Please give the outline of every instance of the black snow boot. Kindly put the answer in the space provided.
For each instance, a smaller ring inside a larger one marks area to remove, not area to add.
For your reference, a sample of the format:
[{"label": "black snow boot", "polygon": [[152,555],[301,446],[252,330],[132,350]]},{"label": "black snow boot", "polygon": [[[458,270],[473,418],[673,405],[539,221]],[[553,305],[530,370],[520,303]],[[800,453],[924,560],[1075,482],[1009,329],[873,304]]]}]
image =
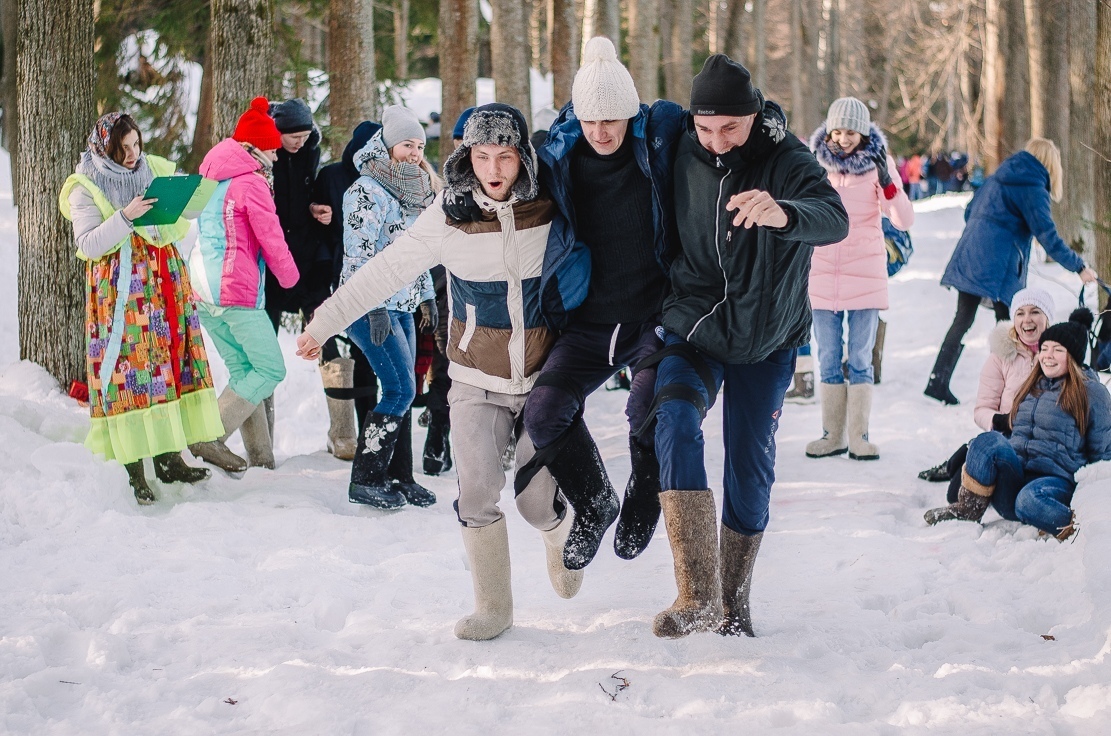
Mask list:
[{"label": "black snow boot", "polygon": [[150,505],[154,503],[156,499],[155,495],[146,482],[143,461],[140,460],[135,462],[124,465],[129,477],[129,482],[133,490],[136,501],[140,505]]},{"label": "black snow boot", "polygon": [[919,472],[918,478],[931,482],[946,482],[953,478],[948,459],[928,469]]},{"label": "black snow boot", "polygon": [[397,441],[387,471],[392,487],[400,493],[409,504],[420,507],[429,507],[437,501],[436,496],[429,490],[416,482],[413,475],[412,411],[410,408],[402,417]]},{"label": "black snow boot", "polygon": [[372,411],[367,414],[365,423],[359,435],[357,451],[352,465],[351,482],[349,486],[349,501],[385,509],[395,509],[405,505],[406,499],[391,483],[387,472],[401,428],[402,417]]},{"label": "black snow boot", "polygon": [[958,344],[954,349],[943,345],[936,360],[927,385],[924,394],[947,405],[956,405],[960,403],[950,389],[949,384],[959,358],[964,348],[964,344]]},{"label": "black snow boot", "polygon": [[429,414],[428,428],[423,453],[423,467],[426,475],[436,476],[449,470],[452,466],[450,435],[450,423],[449,416],[439,412],[433,413],[425,411]]},{"label": "black snow boot", "polygon": [[614,548],[618,557],[628,560],[634,559],[645,550],[652,538],[661,514],[659,464],[654,448],[643,448],[634,437],[630,437],[631,474],[628,481],[615,532]]},{"label": "black snow boot", "polygon": [[[563,556],[565,567],[569,570],[584,569],[596,554],[605,532],[618,516],[619,500],[611,484],[596,445],[581,417],[575,421],[547,452],[539,450],[532,460],[518,471],[515,488],[523,489],[534,474],[537,466],[546,466],[560,489],[575,512]],[[533,466],[530,476],[527,467]]]},{"label": "black snow boot", "polygon": [[153,462],[156,476],[160,482],[174,482],[195,483],[208,479],[212,473],[206,468],[199,468],[188,465],[182,458],[179,452],[171,452],[155,456]]}]

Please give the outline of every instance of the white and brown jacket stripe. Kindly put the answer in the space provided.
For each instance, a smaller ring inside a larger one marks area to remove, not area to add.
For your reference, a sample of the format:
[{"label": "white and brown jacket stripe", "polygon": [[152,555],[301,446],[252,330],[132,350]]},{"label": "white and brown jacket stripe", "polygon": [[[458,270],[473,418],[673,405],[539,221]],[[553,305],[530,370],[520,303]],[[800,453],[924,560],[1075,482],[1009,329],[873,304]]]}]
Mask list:
[{"label": "white and brown jacket stripe", "polygon": [[484,214],[478,222],[459,222],[446,217],[440,204],[444,193],[400,236],[361,268],[317,310],[306,331],[320,343],[341,331],[425,270],[442,263],[448,272],[450,315],[448,350],[450,378],[482,389],[507,394],[522,394],[530,391],[556,337],[550,328],[581,302],[585,290],[576,286],[589,281],[589,254],[574,238],[551,198],[544,193],[530,201],[496,202],[475,191],[475,199]]}]

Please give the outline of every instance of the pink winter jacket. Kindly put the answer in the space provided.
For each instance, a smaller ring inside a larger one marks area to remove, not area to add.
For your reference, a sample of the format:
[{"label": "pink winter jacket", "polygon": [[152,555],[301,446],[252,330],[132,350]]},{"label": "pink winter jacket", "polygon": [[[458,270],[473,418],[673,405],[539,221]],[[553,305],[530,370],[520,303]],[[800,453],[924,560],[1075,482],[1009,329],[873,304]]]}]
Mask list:
[{"label": "pink winter jacket", "polygon": [[220,181],[216,191],[200,216],[198,245],[189,262],[194,291],[201,300],[218,306],[260,308],[264,307],[264,264],[273,272],[282,288],[291,288],[299,280],[299,272],[287,245],[268,183],[260,171],[262,165],[238,142],[229,138],[217,144],[205,157],[200,167],[202,176]]},{"label": "pink winter jacket", "polygon": [[811,147],[820,163],[827,171],[830,182],[840,195],[849,217],[849,236],[839,243],[813,249],[809,285],[809,292],[812,308],[833,311],[888,308],[887,275],[887,253],[881,222],[881,212],[887,215],[895,227],[907,231],[915,221],[912,205],[902,188],[895,161],[887,155],[888,171],[897,190],[895,197],[890,200],[885,198],[878,182],[878,176],[868,154],[887,146],[881,132],[873,125],[867,146],[842,159],[831,153],[825,141],[826,131],[824,123],[811,138]]},{"label": "pink winter jacket", "polygon": [[1023,382],[1027,379],[1033,366],[1034,352],[1017,338],[1011,322],[1004,321],[997,324],[989,337],[990,354],[982,369],[974,412],[974,421],[982,430],[991,431],[993,415],[997,413],[1010,413],[1016,395]]}]

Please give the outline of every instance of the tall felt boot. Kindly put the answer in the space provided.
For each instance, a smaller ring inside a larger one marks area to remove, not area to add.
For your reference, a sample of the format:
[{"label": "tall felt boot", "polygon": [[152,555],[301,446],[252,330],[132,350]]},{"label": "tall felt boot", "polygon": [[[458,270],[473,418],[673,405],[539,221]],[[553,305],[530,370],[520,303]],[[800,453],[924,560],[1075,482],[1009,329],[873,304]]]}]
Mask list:
[{"label": "tall felt boot", "polygon": [[712,490],[687,491],[668,490],[659,495],[673,556],[678,596],[672,606],[656,616],[653,625],[653,634],[663,638],[679,638],[696,632],[717,629],[723,622],[722,587],[719,566],[719,546],[717,536],[717,512]]},{"label": "tall felt boot", "polygon": [[392,485],[387,472],[401,428],[401,417],[371,411],[367,416],[359,440],[356,456],[352,463],[351,482],[349,486],[349,501],[385,509],[393,509],[406,505],[405,497]]},{"label": "tall felt boot", "polygon": [[447,471],[452,467],[450,435],[450,422],[449,415],[439,412],[429,412],[425,411],[429,414],[428,428],[423,453],[423,468],[425,474],[435,476]]},{"label": "tall felt boot", "polygon": [[139,460],[132,463],[125,464],[124,467],[128,474],[129,479],[129,483],[133,490],[136,501],[140,505],[150,505],[154,503],[156,498],[146,481],[143,461]]},{"label": "tall felt boot", "polygon": [[932,370],[924,394],[947,405],[956,405],[960,403],[950,389],[949,384],[959,358],[964,348],[964,344],[958,344],[956,348],[950,349],[943,345]]},{"label": "tall felt boot", "polygon": [[881,381],[882,365],[882,360],[886,330],[886,323],[881,317],[878,321],[875,341],[872,353],[873,379],[873,384],[879,384]]},{"label": "tall felt boot", "polygon": [[583,570],[568,570],[563,561],[563,553],[573,522],[573,511],[569,506],[564,517],[556,527],[550,530],[541,532],[542,537],[545,545],[547,569],[551,584],[556,593],[562,598],[569,599],[575,596],[580,589],[584,575]]},{"label": "tall felt boot", "polygon": [[[580,418],[571,425],[557,442],[560,450],[546,464],[554,480],[575,513],[564,553],[564,565],[571,570],[581,570],[593,559],[609,526],[616,520],[619,508],[619,500],[610,482],[598,449],[585,424]],[[543,450],[538,450],[540,456]]]},{"label": "tall felt boot", "polygon": [[762,532],[752,535],[746,535],[736,532],[722,524],[720,530],[721,579],[724,614],[723,623],[718,630],[718,634],[737,636],[743,634],[749,637],[754,637],[751,619],[750,602],[750,593],[753,567],[763,536]]},{"label": "tall felt boot", "polygon": [[837,384],[822,383],[820,393],[823,434],[822,438],[807,444],[805,451],[806,457],[819,458],[844,454],[848,448],[845,436],[846,412],[848,387],[845,383]]},{"label": "tall felt boot", "polygon": [[787,391],[784,398],[788,402],[803,404],[812,403],[815,395],[814,388],[813,357],[808,355],[804,355],[797,358],[792,388]]},{"label": "tall felt boot", "polygon": [[387,469],[387,474],[392,483],[394,489],[401,493],[409,504],[420,507],[427,507],[433,505],[437,499],[431,491],[416,482],[413,476],[412,435],[412,412],[411,408],[402,416],[398,436],[390,462]]},{"label": "tall felt boot", "polygon": [[156,477],[162,482],[173,482],[196,483],[207,479],[212,475],[207,468],[198,468],[188,465],[182,458],[180,452],[171,452],[155,456],[153,461]]},{"label": "tall felt boot", "polygon": [[229,387],[222,392],[218,400],[219,413],[225,434],[217,440],[190,445],[189,448],[193,455],[228,472],[241,472],[247,469],[248,465],[247,461],[231,452],[225,445],[227,438],[238,429],[255,411],[256,405],[238,395]]},{"label": "tall felt boot", "polygon": [[967,469],[962,469],[962,478],[956,502],[944,507],[927,511],[924,516],[927,524],[934,525],[942,521],[957,520],[980,522],[989,504],[994,491],[994,486],[985,486],[977,481],[968,474]]},{"label": "tall felt boot", "polygon": [[265,402],[259,404],[253,413],[240,427],[240,432],[244,445],[250,467],[275,468],[275,461],[269,424],[267,420],[267,409]]},{"label": "tall felt boot", "polygon": [[457,621],[454,631],[457,638],[478,641],[493,639],[509,628],[513,621],[513,607],[508,535],[505,520],[503,516],[495,522],[483,527],[462,527],[462,536],[472,576],[475,601],[475,612]]},{"label": "tall felt boot", "polygon": [[848,438],[849,457],[856,460],[879,460],[879,448],[868,440],[869,419],[872,402],[872,384],[850,384],[847,390],[847,415],[846,419]]},{"label": "tall felt boot", "polygon": [[320,365],[320,371],[325,392],[330,422],[328,433],[327,450],[338,459],[349,461],[354,458],[358,441],[355,423],[354,400],[350,398],[334,398],[332,394],[342,391],[349,395],[353,388],[355,360],[347,358],[337,358]]},{"label": "tall felt boot", "polygon": [[265,409],[265,416],[268,428],[268,432],[272,444],[275,437],[275,403],[274,394],[265,399],[262,403]]},{"label": "tall felt boot", "polygon": [[631,470],[615,531],[614,544],[615,553],[622,559],[631,560],[643,552],[651,541],[661,513],[659,495],[661,490],[659,463],[654,448],[643,448],[631,435],[629,439]]}]

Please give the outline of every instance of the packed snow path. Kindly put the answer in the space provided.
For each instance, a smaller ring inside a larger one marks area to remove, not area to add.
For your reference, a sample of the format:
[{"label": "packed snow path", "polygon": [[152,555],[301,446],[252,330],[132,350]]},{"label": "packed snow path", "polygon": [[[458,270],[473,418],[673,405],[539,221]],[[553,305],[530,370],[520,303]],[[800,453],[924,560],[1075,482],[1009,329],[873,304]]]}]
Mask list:
[{"label": "packed snow path", "polygon": [[[944,487],[914,477],[976,433],[970,409],[992,319],[981,311],[953,383],[963,406],[945,408],[920,395],[938,344],[952,317],[956,297],[936,284],[962,225],[960,196],[919,204],[914,258],[892,282],[883,381],[877,388],[871,435],[883,452],[879,462],[804,458],[803,445],[820,433],[819,406],[786,406],[778,437],[778,479],[753,585],[754,639],[698,635],[674,642],[653,638],[650,619],[675,598],[671,556],[663,525],[646,553],[630,563],[613,556],[610,532],[576,599],[561,601],[547,583],[541,539],[516,513],[508,489],[503,495],[512,545],[515,626],[486,644],[458,641],[451,632],[456,619],[472,610],[471,583],[454,514],[455,477],[419,478],[441,498],[433,508],[378,512],[346,502],[347,466],[324,453],[326,414],[315,365],[293,358],[293,336],[282,335],[291,374],[277,392],[278,469],[233,479],[221,474],[198,486],[158,487],[160,502],[144,510],[135,505],[122,467],[93,458],[80,444],[88,423],[83,410],[56,390],[44,371],[17,360],[15,305],[16,245],[10,204],[0,214],[3,287],[0,292],[0,571],[0,734],[133,734],[674,733],[680,728],[699,733],[1104,733],[1111,729],[1111,499],[1111,471],[1094,467],[1076,497],[1083,528],[1073,543],[1040,540],[1033,529],[999,521],[924,526],[922,512],[943,502]],[[589,401],[587,418],[618,487],[629,473],[622,392],[600,392]],[[711,477],[720,491],[720,411],[706,420]],[[1076,280],[1053,265],[1038,272],[1075,288]],[[1063,316],[1075,297],[1055,286]]]}]

